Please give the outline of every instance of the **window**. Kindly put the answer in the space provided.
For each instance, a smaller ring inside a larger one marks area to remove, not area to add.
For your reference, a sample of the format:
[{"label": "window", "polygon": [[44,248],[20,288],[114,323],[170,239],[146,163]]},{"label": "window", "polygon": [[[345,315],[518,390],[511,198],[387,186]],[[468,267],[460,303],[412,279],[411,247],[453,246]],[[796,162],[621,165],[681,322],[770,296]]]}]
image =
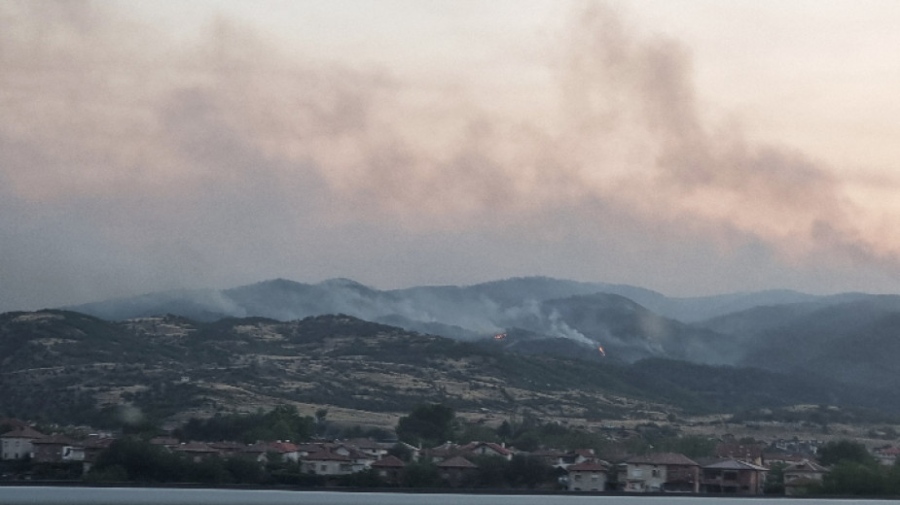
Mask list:
[{"label": "window", "polygon": [[660,475],[660,470],[657,468],[653,468],[651,473],[652,477],[659,477]]},{"label": "window", "polygon": [[323,472],[327,472],[328,468],[326,464],[322,464],[321,466],[320,464],[320,471]]},{"label": "window", "polygon": [[634,477],[638,477],[638,478],[643,476],[643,472],[642,469],[638,468],[634,468],[633,470],[632,468],[632,476]]}]

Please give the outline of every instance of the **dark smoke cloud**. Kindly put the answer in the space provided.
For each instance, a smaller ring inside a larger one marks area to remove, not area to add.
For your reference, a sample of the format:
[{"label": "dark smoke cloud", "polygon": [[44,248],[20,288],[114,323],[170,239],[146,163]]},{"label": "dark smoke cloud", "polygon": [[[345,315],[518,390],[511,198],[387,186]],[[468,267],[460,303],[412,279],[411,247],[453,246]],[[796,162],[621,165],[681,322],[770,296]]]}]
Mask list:
[{"label": "dark smoke cloud", "polygon": [[[554,118],[505,114],[469,75],[435,89],[392,69],[355,67],[318,59],[224,16],[211,21],[198,44],[186,45],[101,3],[41,0],[5,2],[0,8],[0,263],[0,308],[27,308],[164,288],[226,285],[277,276],[311,279],[342,275],[384,285],[466,281],[522,274],[544,274],[594,278],[633,269],[643,272],[605,280],[653,283],[647,272],[671,273],[673,257],[687,262],[696,275],[725,249],[721,270],[750,258],[766,268],[779,268],[779,257],[796,263],[813,256],[895,269],[897,249],[859,227],[860,212],[843,194],[841,182],[813,158],[784,147],[752,144],[738,129],[709,123],[693,85],[690,52],[675,40],[638,34],[623,16],[605,4],[585,3],[574,13],[556,64],[558,90],[546,90],[545,102],[560,101]],[[734,280],[755,278],[755,273],[731,273]]]}]

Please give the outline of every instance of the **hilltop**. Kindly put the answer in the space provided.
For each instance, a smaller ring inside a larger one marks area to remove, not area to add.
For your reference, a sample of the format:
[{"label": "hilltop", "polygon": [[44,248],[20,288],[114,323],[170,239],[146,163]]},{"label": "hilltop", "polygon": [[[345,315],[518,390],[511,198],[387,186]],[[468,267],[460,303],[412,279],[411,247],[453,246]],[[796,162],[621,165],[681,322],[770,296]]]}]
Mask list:
[{"label": "hilltop", "polygon": [[[716,413],[804,404],[827,404],[892,411],[899,395],[891,389],[878,389],[751,368],[706,365],[656,358],[631,363],[604,359],[593,348],[588,359],[574,359],[552,354],[515,352],[516,342],[529,342],[527,334],[463,341],[413,332],[344,315],[317,316],[286,322],[263,318],[231,318],[204,323],[177,316],[146,317],[113,322],[74,312],[49,310],[0,314],[0,392],[8,415],[65,422],[82,422],[100,426],[111,423],[115,405],[131,405],[144,415],[162,421],[220,412],[251,411],[284,402],[308,406],[326,405],[357,412],[386,414],[384,425],[391,425],[395,415],[423,402],[441,401],[463,412],[510,416],[529,412],[542,418],[584,423],[590,419],[652,418],[673,415]],[[557,338],[559,343],[578,346],[573,340]]]}]

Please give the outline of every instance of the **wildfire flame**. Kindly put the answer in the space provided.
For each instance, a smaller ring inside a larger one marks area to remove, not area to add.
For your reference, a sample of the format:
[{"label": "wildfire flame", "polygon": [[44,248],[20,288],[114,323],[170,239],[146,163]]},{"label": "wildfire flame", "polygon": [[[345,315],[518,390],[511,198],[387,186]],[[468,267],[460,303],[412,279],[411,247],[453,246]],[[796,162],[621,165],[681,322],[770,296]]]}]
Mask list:
[{"label": "wildfire flame", "polygon": [[505,333],[501,333],[494,335],[493,339],[494,338],[496,340],[501,340],[505,338],[506,338],[507,334]]},{"label": "wildfire flame", "polygon": [[602,346],[598,346],[598,350],[603,357],[606,357],[606,354],[604,349]]}]

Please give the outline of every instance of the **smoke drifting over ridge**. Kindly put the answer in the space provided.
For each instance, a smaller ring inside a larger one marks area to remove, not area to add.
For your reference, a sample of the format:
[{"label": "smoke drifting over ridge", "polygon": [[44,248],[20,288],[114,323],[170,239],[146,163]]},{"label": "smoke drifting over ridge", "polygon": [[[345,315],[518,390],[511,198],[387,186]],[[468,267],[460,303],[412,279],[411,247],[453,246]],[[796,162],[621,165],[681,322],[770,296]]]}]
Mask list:
[{"label": "smoke drifting over ridge", "polygon": [[759,247],[764,262],[800,264],[815,256],[836,264],[868,264],[896,273],[900,246],[885,233],[887,216],[852,194],[830,169],[798,150],[750,142],[736,125],[711,122],[693,85],[690,50],[674,40],[638,33],[613,7],[589,2],[576,8],[546,73],[553,85],[528,90],[534,103],[519,103],[462,70],[442,85],[388,68],[366,67],[319,59],[309,48],[295,48],[250,25],[225,17],[213,18],[200,38],[185,42],[99,2],[20,1],[0,5],[0,281],[0,308],[28,308],[165,288],[243,282],[282,275],[297,277],[349,276],[376,283],[432,282],[548,272],[576,278],[613,274],[645,240],[654,244],[640,259],[671,249],[689,251],[699,242],[708,256]]}]

